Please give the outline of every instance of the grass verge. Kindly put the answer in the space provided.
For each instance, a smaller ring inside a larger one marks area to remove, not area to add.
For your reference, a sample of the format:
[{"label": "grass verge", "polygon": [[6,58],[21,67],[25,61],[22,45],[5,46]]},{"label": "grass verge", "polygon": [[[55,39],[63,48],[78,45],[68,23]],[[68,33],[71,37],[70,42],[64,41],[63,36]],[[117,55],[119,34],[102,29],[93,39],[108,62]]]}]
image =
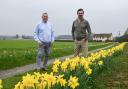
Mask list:
[{"label": "grass verge", "polygon": [[128,89],[128,42],[126,46],[125,46],[123,54],[121,54],[116,57],[111,59],[107,65],[107,66],[100,74],[96,76],[95,81],[94,80],[95,84],[94,85],[95,89]]}]

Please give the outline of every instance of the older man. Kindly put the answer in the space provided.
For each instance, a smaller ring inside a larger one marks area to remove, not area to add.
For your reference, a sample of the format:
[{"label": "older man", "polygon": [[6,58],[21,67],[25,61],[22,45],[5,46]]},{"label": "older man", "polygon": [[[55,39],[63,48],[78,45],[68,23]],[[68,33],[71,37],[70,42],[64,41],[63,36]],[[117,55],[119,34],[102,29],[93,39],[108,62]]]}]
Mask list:
[{"label": "older man", "polygon": [[[34,38],[36,42],[37,40],[38,46],[39,44],[38,53],[36,59],[37,66],[37,70],[44,69],[42,70],[46,70],[46,66],[48,61],[48,57],[50,50],[50,48],[52,44],[54,41],[54,32],[51,24],[48,20],[48,14],[47,13],[43,13],[42,16],[42,21],[39,23],[37,25],[35,29]],[[43,65],[42,64],[41,60],[43,55],[43,51],[45,55],[45,57]]]},{"label": "older man", "polygon": [[91,33],[91,29],[88,21],[84,19],[83,15],[84,17],[84,10],[82,9],[78,9],[77,14],[78,18],[73,22],[72,29],[72,36],[75,43],[75,51],[74,56],[79,56],[80,50],[81,48],[82,50],[84,58],[85,57],[87,57],[88,47],[88,38]]}]

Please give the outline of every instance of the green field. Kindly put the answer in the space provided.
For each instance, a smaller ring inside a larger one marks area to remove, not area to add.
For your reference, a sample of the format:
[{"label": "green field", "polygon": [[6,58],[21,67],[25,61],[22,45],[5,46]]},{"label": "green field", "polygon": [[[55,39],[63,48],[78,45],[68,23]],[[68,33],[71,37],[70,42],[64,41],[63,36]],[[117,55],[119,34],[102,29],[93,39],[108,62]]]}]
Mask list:
[{"label": "green field", "polygon": [[[36,42],[32,40],[0,40],[0,70],[3,70],[13,68],[20,66],[22,66],[28,64],[35,63],[35,60],[37,52],[38,46]],[[55,58],[71,54],[73,54],[74,50],[74,43],[72,42],[55,42],[53,45],[52,50],[51,48],[51,53],[49,57],[50,58]],[[108,45],[113,44],[113,43],[96,42],[89,42],[89,50],[93,50],[99,48],[104,47]]]}]

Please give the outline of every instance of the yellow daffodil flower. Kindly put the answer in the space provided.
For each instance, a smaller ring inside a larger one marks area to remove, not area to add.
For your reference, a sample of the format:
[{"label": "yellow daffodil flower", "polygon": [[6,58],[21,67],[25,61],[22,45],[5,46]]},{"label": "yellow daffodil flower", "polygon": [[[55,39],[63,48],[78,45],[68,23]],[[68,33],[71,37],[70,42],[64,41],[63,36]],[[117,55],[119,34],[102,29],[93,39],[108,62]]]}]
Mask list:
[{"label": "yellow daffodil flower", "polygon": [[79,78],[70,76],[70,78],[68,82],[68,86],[69,86],[73,89],[75,89],[78,85],[79,87],[78,79]]}]

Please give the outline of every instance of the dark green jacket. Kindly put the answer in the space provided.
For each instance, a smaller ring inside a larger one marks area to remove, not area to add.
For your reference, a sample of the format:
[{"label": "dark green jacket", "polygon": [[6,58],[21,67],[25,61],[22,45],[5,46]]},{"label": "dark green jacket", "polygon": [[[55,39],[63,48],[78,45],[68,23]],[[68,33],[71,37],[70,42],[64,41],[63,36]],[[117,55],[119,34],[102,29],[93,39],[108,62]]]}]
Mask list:
[{"label": "dark green jacket", "polygon": [[84,21],[79,22],[77,18],[73,23],[72,28],[72,34],[73,40],[76,40],[78,38],[84,38],[82,37],[87,38],[88,38],[88,34],[91,34],[91,29],[88,21],[84,19],[82,20]]}]

